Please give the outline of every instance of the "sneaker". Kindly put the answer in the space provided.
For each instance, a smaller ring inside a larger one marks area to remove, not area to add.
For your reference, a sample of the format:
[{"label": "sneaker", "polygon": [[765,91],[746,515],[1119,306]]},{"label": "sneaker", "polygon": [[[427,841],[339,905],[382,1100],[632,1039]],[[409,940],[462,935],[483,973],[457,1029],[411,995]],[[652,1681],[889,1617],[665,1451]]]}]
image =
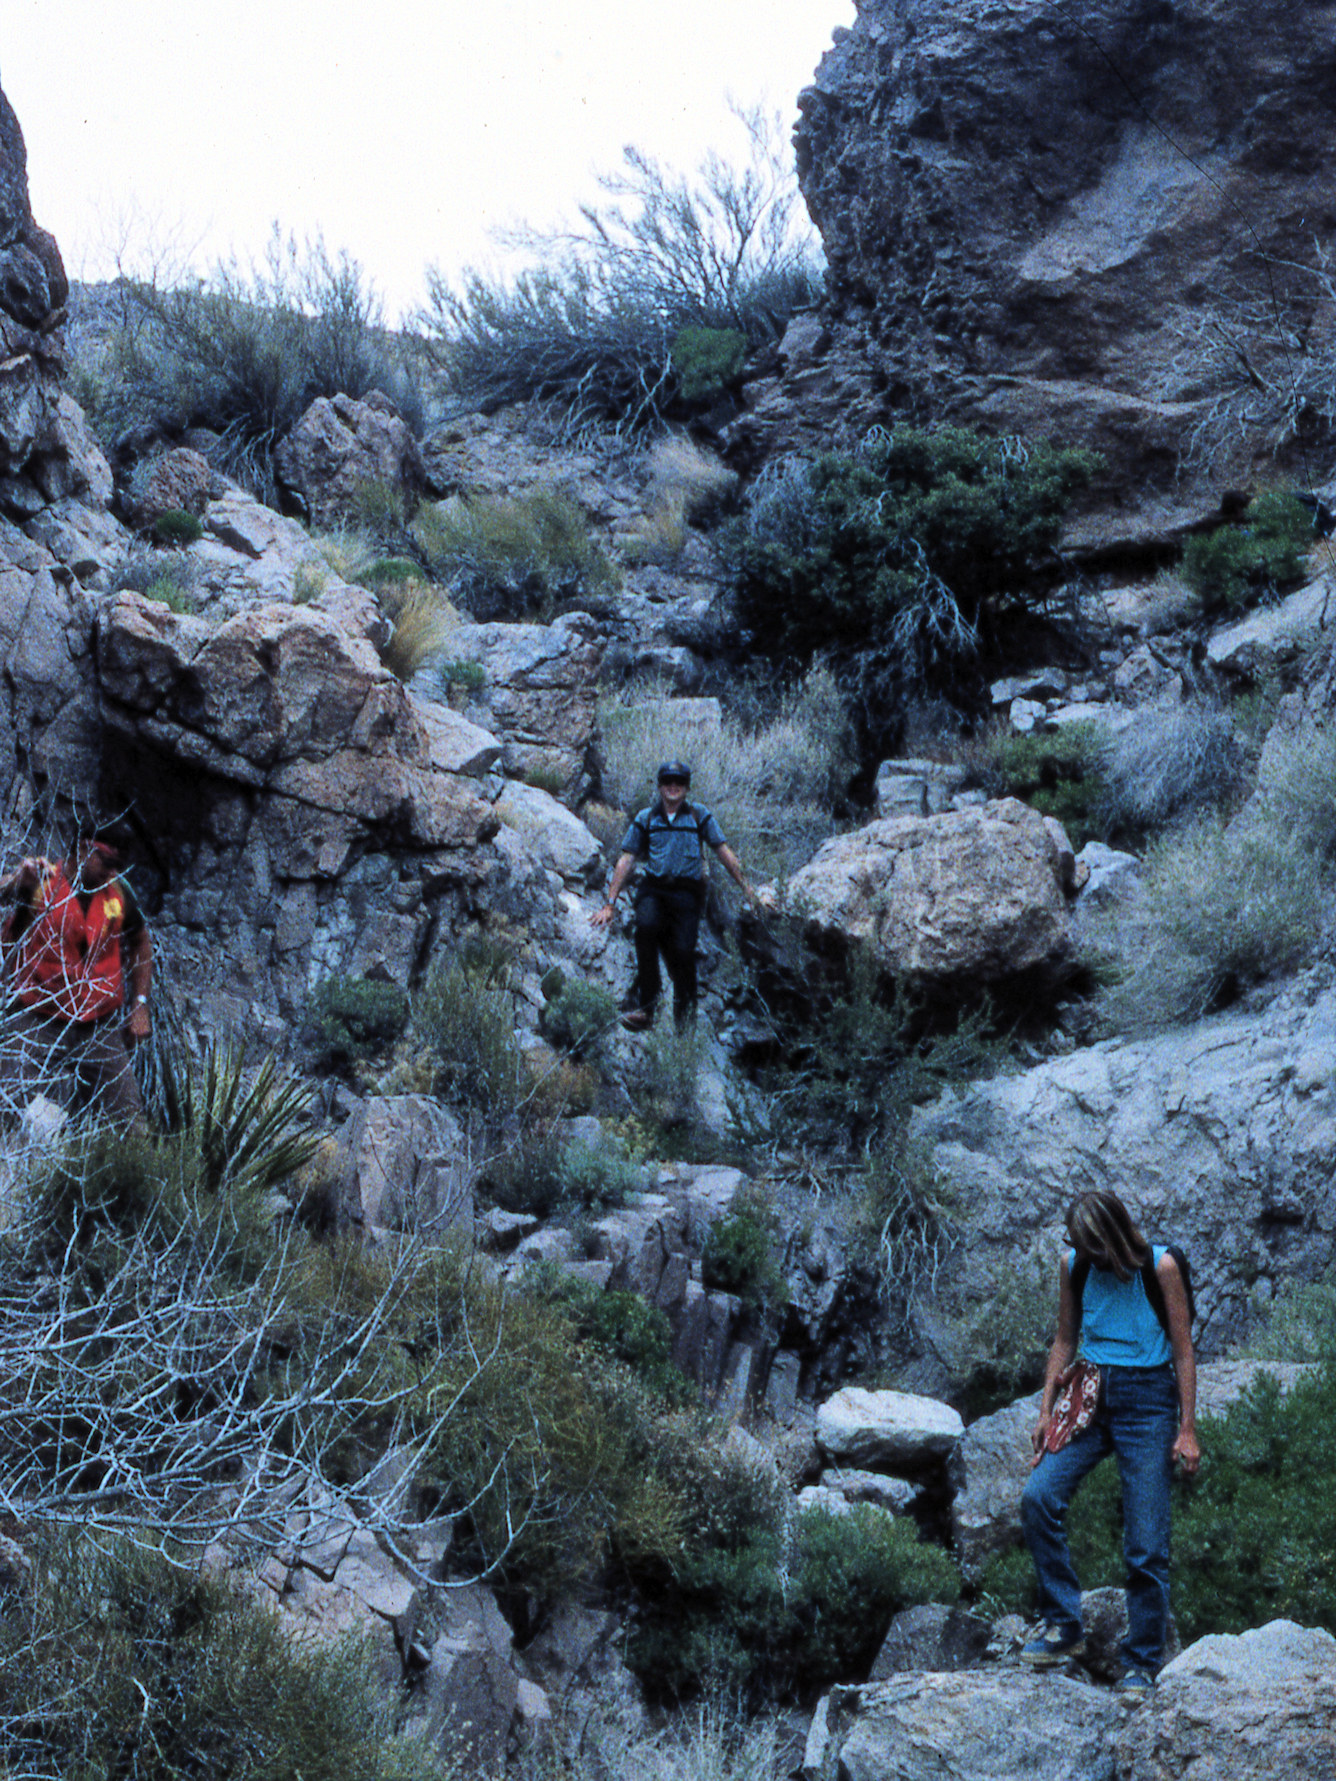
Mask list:
[{"label": "sneaker", "polygon": [[1085,1649],[1085,1639],[1082,1631],[1072,1633],[1054,1625],[1046,1625],[1037,1636],[1027,1641],[1023,1646],[1020,1655],[1024,1661],[1038,1667],[1059,1664],[1082,1654]]},{"label": "sneaker", "polygon": [[1144,1698],[1153,1692],[1156,1686],[1155,1678],[1147,1672],[1132,1668],[1125,1671],[1116,1685],[1116,1691],[1119,1695],[1132,1699]]}]

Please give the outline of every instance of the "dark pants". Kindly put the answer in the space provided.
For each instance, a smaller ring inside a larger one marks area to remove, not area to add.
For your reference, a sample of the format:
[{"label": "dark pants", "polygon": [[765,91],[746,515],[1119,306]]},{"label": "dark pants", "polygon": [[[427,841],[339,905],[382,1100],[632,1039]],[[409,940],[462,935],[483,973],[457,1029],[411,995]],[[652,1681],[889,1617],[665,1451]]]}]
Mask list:
[{"label": "dark pants", "polygon": [[1022,1526],[1037,1572],[1041,1612],[1048,1623],[1074,1636],[1081,1631],[1080,1588],[1068,1550],[1065,1523],[1068,1505],[1083,1478],[1108,1454],[1115,1454],[1121,1478],[1127,1584],[1128,1634],[1121,1654],[1126,1665],[1154,1674],[1162,1663],[1169,1602],[1171,1452],[1178,1424],[1178,1393],[1171,1368],[1102,1367],[1102,1397],[1094,1421],[1056,1454],[1045,1454],[1031,1475],[1022,1499]]},{"label": "dark pants", "polygon": [[79,1023],[21,1006],[11,1006],[4,1014],[0,1042],[0,1112],[15,1116],[39,1093],[71,1111],[89,1109],[123,1130],[143,1118],[144,1107],[123,1033],[125,1014],[121,1009],[91,1022]]},{"label": "dark pants", "polygon": [[688,879],[647,879],[642,883],[635,901],[635,942],[637,973],[632,999],[636,1007],[652,1013],[661,991],[659,960],[661,955],[674,991],[674,1017],[680,1026],[693,1017],[697,999],[696,951],[704,888],[701,882]]}]

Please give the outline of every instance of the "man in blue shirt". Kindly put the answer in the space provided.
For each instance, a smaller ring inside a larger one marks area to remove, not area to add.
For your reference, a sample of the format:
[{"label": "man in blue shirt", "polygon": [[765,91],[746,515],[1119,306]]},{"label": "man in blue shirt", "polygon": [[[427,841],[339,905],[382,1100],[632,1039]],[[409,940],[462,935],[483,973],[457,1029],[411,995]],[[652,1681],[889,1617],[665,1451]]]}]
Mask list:
[{"label": "man in blue shirt", "polygon": [[613,920],[617,899],[639,861],[646,862],[635,900],[635,940],[637,972],[623,1024],[634,1030],[646,1029],[652,1022],[661,987],[659,960],[661,955],[674,990],[674,1016],[679,1028],[691,1022],[697,1001],[696,949],[700,916],[705,894],[705,845],[710,846],[749,901],[757,901],[716,819],[706,807],[688,801],[691,769],[682,761],[669,761],[658,768],[658,801],[637,813],[626,830],[605,903],[590,919],[595,927],[605,927]]}]

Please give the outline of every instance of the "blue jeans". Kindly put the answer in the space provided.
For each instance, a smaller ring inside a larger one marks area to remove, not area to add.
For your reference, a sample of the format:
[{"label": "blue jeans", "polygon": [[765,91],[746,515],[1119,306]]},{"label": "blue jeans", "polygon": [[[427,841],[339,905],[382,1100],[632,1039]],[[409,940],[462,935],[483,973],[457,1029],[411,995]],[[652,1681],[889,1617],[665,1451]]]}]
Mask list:
[{"label": "blue jeans", "polygon": [[1116,1455],[1121,1479],[1127,1583],[1128,1633],[1120,1651],[1125,1665],[1154,1674],[1162,1663],[1169,1605],[1169,1581],[1171,1452],[1178,1425],[1178,1393],[1171,1367],[1151,1368],[1103,1367],[1100,1402],[1094,1421],[1056,1454],[1045,1454],[1027,1484],[1021,1504],[1022,1529],[1037,1572],[1041,1610],[1047,1622],[1074,1636],[1081,1631],[1080,1586],[1070,1559],[1065,1526],[1066,1510],[1083,1478],[1112,1451]]}]

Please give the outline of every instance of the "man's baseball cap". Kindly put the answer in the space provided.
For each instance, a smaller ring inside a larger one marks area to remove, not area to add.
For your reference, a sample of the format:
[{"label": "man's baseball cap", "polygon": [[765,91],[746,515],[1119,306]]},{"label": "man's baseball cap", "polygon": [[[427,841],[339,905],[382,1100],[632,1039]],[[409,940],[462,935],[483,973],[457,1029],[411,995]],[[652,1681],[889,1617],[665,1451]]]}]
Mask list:
[{"label": "man's baseball cap", "polygon": [[668,781],[679,781],[688,787],[691,782],[691,767],[682,761],[672,760],[660,764],[657,774],[657,783],[661,785]]}]

